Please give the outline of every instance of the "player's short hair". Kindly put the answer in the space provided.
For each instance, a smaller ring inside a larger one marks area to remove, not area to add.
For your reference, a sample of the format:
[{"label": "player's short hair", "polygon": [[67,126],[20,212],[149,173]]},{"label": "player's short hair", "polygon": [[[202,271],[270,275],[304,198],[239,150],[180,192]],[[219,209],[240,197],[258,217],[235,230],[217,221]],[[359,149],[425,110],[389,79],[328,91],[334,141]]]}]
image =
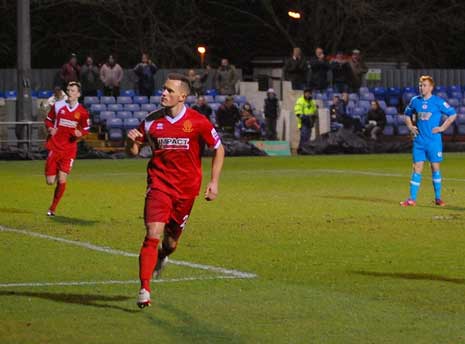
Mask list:
[{"label": "player's short hair", "polygon": [[76,81],[72,81],[68,83],[67,87],[76,86],[78,89],[80,93],[81,90],[81,83]]},{"label": "player's short hair", "polygon": [[421,83],[425,81],[428,81],[434,88],[435,84],[434,81],[432,77],[428,75],[421,75],[419,79],[419,83]]},{"label": "player's short hair", "polygon": [[167,77],[167,80],[175,80],[180,81],[186,93],[186,95],[189,95],[190,93],[190,82],[188,78],[184,75],[179,73],[169,73]]}]

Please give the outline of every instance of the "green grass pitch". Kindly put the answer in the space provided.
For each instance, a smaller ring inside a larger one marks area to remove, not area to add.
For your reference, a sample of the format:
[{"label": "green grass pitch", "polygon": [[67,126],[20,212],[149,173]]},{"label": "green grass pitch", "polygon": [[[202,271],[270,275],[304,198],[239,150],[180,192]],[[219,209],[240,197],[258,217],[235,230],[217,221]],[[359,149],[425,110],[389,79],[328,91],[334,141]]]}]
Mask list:
[{"label": "green grass pitch", "polygon": [[[173,264],[168,266],[161,283],[153,284],[153,306],[140,311],[136,306],[138,269],[137,258],[89,249],[86,244],[137,254],[144,235],[142,213],[145,188],[145,160],[77,160],[56,218],[47,218],[45,214],[54,189],[44,184],[44,161],[0,162],[0,226],[29,232],[0,231],[0,343],[332,343],[464,343],[465,337],[465,154],[446,154],[443,166],[443,197],[447,204],[445,208],[434,207],[430,171],[425,169],[417,207],[401,209],[399,202],[407,197],[410,172],[410,155],[331,156],[276,158],[226,158],[219,197],[214,203],[198,199],[174,259],[257,274],[257,278],[229,279],[220,272]],[[204,159],[204,181],[208,179],[210,162]],[[69,239],[71,243],[56,241],[51,238]],[[32,236],[30,232],[47,235],[43,237]]]}]

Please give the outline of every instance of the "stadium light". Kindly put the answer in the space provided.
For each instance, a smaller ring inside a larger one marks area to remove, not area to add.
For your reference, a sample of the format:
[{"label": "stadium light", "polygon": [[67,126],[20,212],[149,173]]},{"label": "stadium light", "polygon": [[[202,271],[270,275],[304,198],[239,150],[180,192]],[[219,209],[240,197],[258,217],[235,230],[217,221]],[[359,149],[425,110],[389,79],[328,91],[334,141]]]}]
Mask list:
[{"label": "stadium light", "polygon": [[301,19],[301,13],[296,11],[288,11],[288,15],[290,18],[298,20]]},{"label": "stadium light", "polygon": [[204,46],[199,46],[198,45],[197,50],[200,55],[200,57],[201,67],[204,68],[204,60],[206,51],[206,47]]}]

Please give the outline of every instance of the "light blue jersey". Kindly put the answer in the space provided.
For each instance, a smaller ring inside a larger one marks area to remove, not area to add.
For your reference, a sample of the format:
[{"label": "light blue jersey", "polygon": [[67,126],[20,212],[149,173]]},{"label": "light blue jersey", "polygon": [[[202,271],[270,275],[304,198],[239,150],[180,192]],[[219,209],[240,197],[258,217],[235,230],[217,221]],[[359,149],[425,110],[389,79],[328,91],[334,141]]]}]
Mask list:
[{"label": "light blue jersey", "polygon": [[414,162],[429,160],[431,162],[438,162],[442,161],[442,133],[433,133],[433,128],[440,126],[442,116],[444,115],[448,117],[456,114],[455,109],[448,104],[445,100],[438,96],[432,95],[430,98],[426,99],[420,96],[413,97],[405,110],[405,115],[411,118],[416,114],[416,123],[419,133],[414,139],[413,150],[413,158]]}]

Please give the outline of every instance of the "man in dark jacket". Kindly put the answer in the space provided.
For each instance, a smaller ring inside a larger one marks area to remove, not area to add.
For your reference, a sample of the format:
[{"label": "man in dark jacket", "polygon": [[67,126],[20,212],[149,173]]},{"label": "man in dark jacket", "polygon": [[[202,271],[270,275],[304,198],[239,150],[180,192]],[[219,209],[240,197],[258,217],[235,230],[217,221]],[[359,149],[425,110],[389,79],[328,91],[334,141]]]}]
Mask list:
[{"label": "man in dark jacket", "polygon": [[285,63],[283,68],[284,76],[285,80],[291,81],[293,89],[302,90],[305,88],[306,79],[307,71],[308,71],[306,62],[302,55],[301,49],[296,46],[293,50],[292,56]]},{"label": "man in dark jacket", "polygon": [[72,53],[68,62],[62,66],[60,73],[60,77],[62,85],[62,89],[66,89],[66,88],[69,83],[74,81],[79,82],[80,78],[80,67],[77,62],[77,58],[76,54]]},{"label": "man in dark jacket", "polygon": [[278,100],[275,91],[271,88],[267,90],[267,96],[264,102],[264,114],[266,122],[266,138],[269,140],[277,140],[277,136],[276,127],[278,115],[279,107]]},{"label": "man in dark jacket", "polygon": [[216,113],[216,119],[217,125],[224,133],[234,134],[235,125],[240,119],[240,115],[239,110],[235,104],[232,96],[227,96],[224,103],[220,106]]},{"label": "man in dark jacket", "polygon": [[153,95],[154,90],[155,86],[154,79],[156,73],[158,69],[156,65],[150,60],[150,56],[146,53],[142,54],[141,62],[134,67],[134,72],[137,76],[139,80],[138,81],[138,87],[139,95],[144,96],[149,96]]},{"label": "man in dark jacket", "polygon": [[88,56],[86,59],[86,63],[82,66],[80,75],[82,92],[82,97],[91,96],[97,96],[97,91],[99,87],[99,71],[97,67],[93,63],[92,57]]},{"label": "man in dark jacket", "polygon": [[329,62],[327,61],[323,50],[320,46],[315,49],[315,56],[310,59],[311,73],[310,85],[313,89],[322,90],[328,88],[328,72],[330,68]]}]

